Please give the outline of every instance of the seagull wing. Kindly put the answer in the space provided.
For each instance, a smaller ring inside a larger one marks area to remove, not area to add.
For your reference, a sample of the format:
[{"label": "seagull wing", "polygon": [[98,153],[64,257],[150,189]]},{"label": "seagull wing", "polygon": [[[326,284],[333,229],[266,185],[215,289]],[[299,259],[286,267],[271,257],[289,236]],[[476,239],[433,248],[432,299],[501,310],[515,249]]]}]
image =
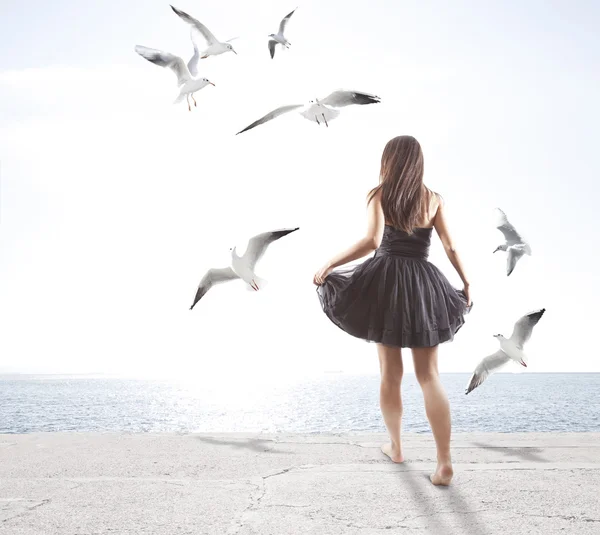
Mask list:
[{"label": "seagull wing", "polygon": [[193,35],[193,31],[194,30],[190,29],[190,38],[191,38],[194,50],[194,53],[192,57],[189,61],[187,65],[188,69],[190,73],[194,77],[198,75],[198,63],[200,56],[200,52],[196,42]]},{"label": "seagull wing", "polygon": [[297,8],[296,8],[288,14],[281,20],[278,33],[281,35],[283,35],[287,23]]},{"label": "seagull wing", "polygon": [[236,134],[237,135],[264,123],[292,110],[303,107],[303,105],[290,105],[286,106],[283,106],[274,110],[245,128]]},{"label": "seagull wing", "polygon": [[333,107],[342,107],[355,104],[362,105],[376,103],[380,103],[380,97],[362,92],[342,90],[336,90],[323,99],[319,99],[319,103]]},{"label": "seagull wing", "polygon": [[273,40],[269,40],[268,45],[269,50],[271,58],[272,60],[274,57],[275,51],[275,47],[277,43],[277,42]]},{"label": "seagull wing", "polygon": [[180,86],[192,79],[189,71],[184,62],[180,57],[170,53],[146,47],[136,44],[135,51],[149,61],[157,65],[170,68],[177,75],[178,86]]},{"label": "seagull wing", "polygon": [[518,233],[514,227],[508,220],[505,214],[501,209],[497,208],[498,214],[498,221],[497,228],[502,232],[505,237],[507,244],[510,245],[524,243],[522,236]]},{"label": "seagull wing", "polygon": [[262,257],[270,244],[275,241],[299,229],[299,227],[291,229],[282,229],[259,234],[251,238],[248,243],[247,248],[243,256],[244,260],[248,263],[249,267],[253,272],[257,263]]},{"label": "seagull wing", "polygon": [[495,353],[484,358],[475,369],[466,390],[465,394],[467,394],[482,384],[487,378],[491,374],[505,364],[510,361],[510,357],[500,349]]},{"label": "seagull wing", "polygon": [[507,253],[507,276],[509,276],[513,271],[515,267],[518,260],[522,257],[524,253],[522,250],[515,247],[509,247]]},{"label": "seagull wing", "polygon": [[193,309],[196,304],[208,291],[214,284],[222,283],[239,278],[237,274],[233,271],[231,267],[225,268],[215,268],[209,269],[202,279],[199,285],[192,305],[189,310]]},{"label": "seagull wing", "polygon": [[192,17],[186,13],[178,9],[171,5],[172,10],[184,21],[189,24],[199,32],[205,39],[210,46],[219,42],[215,36],[201,23],[196,19]]},{"label": "seagull wing", "polygon": [[538,322],[546,310],[541,308],[540,310],[534,311],[520,318],[515,324],[513,332],[510,338],[517,346],[518,348],[522,350],[525,343],[530,339],[533,328]]}]

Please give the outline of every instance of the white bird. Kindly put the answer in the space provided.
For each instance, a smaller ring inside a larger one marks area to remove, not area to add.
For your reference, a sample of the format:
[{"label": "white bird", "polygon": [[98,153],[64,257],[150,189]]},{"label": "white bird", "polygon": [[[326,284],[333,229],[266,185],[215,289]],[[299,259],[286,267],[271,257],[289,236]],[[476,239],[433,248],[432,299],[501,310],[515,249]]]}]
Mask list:
[{"label": "white bird", "polygon": [[233,246],[231,255],[232,259],[230,267],[209,269],[202,279],[198,287],[193,303],[189,310],[193,309],[196,304],[208,291],[215,284],[225,282],[236,279],[241,279],[248,284],[247,289],[257,291],[267,283],[267,281],[258,277],[255,273],[255,266],[265,253],[269,245],[273,242],[299,229],[299,227],[291,229],[283,229],[261,233],[253,237],[249,240],[245,253],[240,257]]},{"label": "white bird", "polygon": [[515,323],[513,332],[509,340],[500,334],[493,335],[499,340],[501,348],[495,353],[484,358],[476,368],[471,378],[465,393],[467,394],[483,383],[489,375],[497,370],[505,364],[512,360],[527,368],[526,356],[523,350],[524,344],[530,339],[533,328],[538,322],[544,313],[545,308],[524,315]]},{"label": "white bird", "polygon": [[333,92],[323,99],[317,99],[309,101],[308,105],[290,105],[279,107],[240,131],[236,135],[246,131],[286,113],[301,108],[305,108],[300,113],[303,117],[320,125],[322,121],[328,128],[328,122],[337,117],[341,113],[336,109],[332,109],[352,105],[363,105],[381,102],[379,97],[374,95],[356,91],[349,91],[340,89]]},{"label": "white bird", "polygon": [[295,8],[281,20],[278,32],[277,34],[269,34],[270,39],[268,43],[268,46],[271,58],[272,59],[274,58],[275,50],[276,45],[279,44],[286,48],[289,48],[291,44],[284,35],[284,31],[287,23],[297,8]]},{"label": "white bird", "polygon": [[494,253],[500,250],[507,251],[507,277],[511,274],[515,267],[517,262],[524,254],[531,255],[531,249],[529,245],[509,222],[504,212],[498,208],[499,216],[497,227],[504,235],[506,243],[499,246],[494,250]]},{"label": "white bird", "polygon": [[[194,54],[188,63],[189,70],[193,75],[197,75],[197,67],[199,59],[204,59],[212,55],[218,55],[229,51],[234,52],[237,56],[237,53],[229,42],[237,38],[232,38],[225,42],[221,42],[201,23],[196,19],[171,5],[172,10],[184,21],[192,27],[191,36],[194,48]],[[203,52],[200,52],[194,39],[193,34],[194,29],[204,37],[208,46]]]},{"label": "white bird", "polygon": [[193,95],[197,91],[210,84],[214,86],[215,84],[206,78],[194,78],[191,74],[181,58],[173,54],[139,45],[136,45],[135,51],[149,61],[159,66],[170,68],[175,74],[180,92],[174,103],[181,102],[185,96],[188,104],[188,110],[191,111],[189,97],[191,96],[195,106],[197,105]]}]

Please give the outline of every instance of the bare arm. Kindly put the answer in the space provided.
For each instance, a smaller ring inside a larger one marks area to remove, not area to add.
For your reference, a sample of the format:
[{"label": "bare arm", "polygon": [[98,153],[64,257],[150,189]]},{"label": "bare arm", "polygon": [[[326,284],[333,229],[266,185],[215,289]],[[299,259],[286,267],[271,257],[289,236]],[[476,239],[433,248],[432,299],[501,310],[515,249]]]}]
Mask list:
[{"label": "bare arm", "polygon": [[467,289],[469,286],[469,281],[465,273],[462,263],[458,254],[451,236],[448,230],[444,210],[444,205],[441,199],[434,220],[434,227],[442,243],[448,258],[457,272],[463,283]]},{"label": "bare arm", "polygon": [[365,236],[346,250],[330,259],[315,275],[314,280],[314,284],[322,284],[324,280],[327,276],[334,268],[365,256],[379,247],[382,239],[385,224],[383,211],[381,205],[379,191],[370,201],[367,208],[367,230]]},{"label": "bare arm", "polygon": [[363,257],[372,252],[379,247],[382,239],[384,228],[384,215],[381,207],[380,194],[379,191],[372,199],[368,205],[367,210],[367,228],[365,236],[346,250],[333,257],[326,265],[332,269]]}]

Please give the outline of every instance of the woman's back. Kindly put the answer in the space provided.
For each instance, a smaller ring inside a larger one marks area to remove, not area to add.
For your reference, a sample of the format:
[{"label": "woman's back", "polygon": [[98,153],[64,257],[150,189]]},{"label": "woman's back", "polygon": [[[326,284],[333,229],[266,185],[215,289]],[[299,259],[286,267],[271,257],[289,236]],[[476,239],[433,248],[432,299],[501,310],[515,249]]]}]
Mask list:
[{"label": "woman's back", "polygon": [[385,225],[382,240],[376,251],[375,256],[388,255],[415,258],[427,259],[431,240],[432,228],[421,227],[414,229],[412,235],[389,225]]},{"label": "woman's back", "polygon": [[[440,195],[426,188],[425,187],[423,204],[418,222],[415,229],[422,228],[433,228],[438,209],[442,201]],[[381,195],[379,191],[373,198],[374,201],[381,203]],[[387,225],[394,228],[394,224],[391,221],[384,217],[386,227]]]}]

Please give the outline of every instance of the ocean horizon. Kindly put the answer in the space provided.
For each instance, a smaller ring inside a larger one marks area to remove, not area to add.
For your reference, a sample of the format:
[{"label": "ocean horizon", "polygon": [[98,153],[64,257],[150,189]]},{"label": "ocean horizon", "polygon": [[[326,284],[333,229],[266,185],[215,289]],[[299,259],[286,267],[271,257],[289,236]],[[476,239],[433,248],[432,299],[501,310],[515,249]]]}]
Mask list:
[{"label": "ocean horizon", "polygon": [[[187,378],[135,378],[101,374],[36,374],[20,373],[0,374],[0,433],[66,432],[191,433],[195,432],[332,433],[357,432],[386,432],[379,410],[379,374],[349,373],[332,370],[293,377],[264,377],[251,380],[209,377]],[[468,395],[463,393],[471,374],[457,372],[440,374],[451,404],[453,432],[600,432],[600,372],[497,373]],[[407,372],[403,380],[403,431],[429,434],[420,388],[413,373]]]}]

